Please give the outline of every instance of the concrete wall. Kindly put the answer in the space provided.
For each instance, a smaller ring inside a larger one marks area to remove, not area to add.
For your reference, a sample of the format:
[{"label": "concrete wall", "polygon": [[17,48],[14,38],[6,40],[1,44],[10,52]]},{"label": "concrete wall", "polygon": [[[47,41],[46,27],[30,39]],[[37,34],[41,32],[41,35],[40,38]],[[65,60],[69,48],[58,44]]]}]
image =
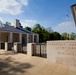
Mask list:
[{"label": "concrete wall", "polygon": [[73,41],[47,41],[47,58],[49,61],[58,63],[65,64],[69,65],[76,66],[76,41],[75,40]]}]

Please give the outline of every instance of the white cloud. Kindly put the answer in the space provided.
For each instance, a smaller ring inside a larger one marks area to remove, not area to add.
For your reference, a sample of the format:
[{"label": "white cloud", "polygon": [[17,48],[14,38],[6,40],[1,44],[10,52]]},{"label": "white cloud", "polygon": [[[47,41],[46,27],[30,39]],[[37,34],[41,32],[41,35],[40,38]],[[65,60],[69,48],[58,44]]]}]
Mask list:
[{"label": "white cloud", "polygon": [[22,9],[23,5],[27,6],[28,4],[28,0],[0,0],[0,13],[10,14],[15,15],[22,13],[24,11]]},{"label": "white cloud", "polygon": [[25,22],[30,23],[36,23],[36,20],[25,20]]},{"label": "white cloud", "polygon": [[21,23],[23,27],[27,26],[31,27],[35,25],[37,22],[36,20],[26,20],[22,22]]},{"label": "white cloud", "polygon": [[18,0],[20,1],[22,5],[28,5],[28,0]]},{"label": "white cloud", "polygon": [[57,26],[53,28],[53,30],[58,32],[61,33],[67,32],[68,33],[75,32],[76,34],[76,28],[74,23],[72,22],[63,22],[57,25]]},{"label": "white cloud", "polygon": [[3,22],[4,22],[3,18],[0,17],[0,21]]}]

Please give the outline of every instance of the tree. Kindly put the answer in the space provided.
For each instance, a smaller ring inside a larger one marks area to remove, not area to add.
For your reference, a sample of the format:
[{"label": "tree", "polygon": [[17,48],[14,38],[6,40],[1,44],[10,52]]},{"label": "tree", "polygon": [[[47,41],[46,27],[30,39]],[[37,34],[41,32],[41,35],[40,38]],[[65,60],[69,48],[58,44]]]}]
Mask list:
[{"label": "tree", "polygon": [[39,34],[39,42],[43,42],[43,37],[42,32],[42,28],[40,24],[37,24],[33,26],[35,27],[31,30],[34,32],[38,34]]},{"label": "tree", "polygon": [[70,40],[75,40],[76,38],[76,34],[72,32],[69,37]]},{"label": "tree", "polygon": [[6,26],[10,26],[11,24],[12,23],[5,21],[7,22],[3,25]]},{"label": "tree", "polygon": [[51,32],[50,35],[50,40],[61,40],[61,36],[60,33],[56,32]]},{"label": "tree", "polygon": [[34,28],[31,30],[34,32],[38,34],[39,34],[39,42],[46,42],[49,38],[49,33],[44,27],[39,24],[34,25]]},{"label": "tree", "polygon": [[30,27],[26,26],[25,29],[31,31],[32,29]]},{"label": "tree", "polygon": [[46,28],[46,29],[49,33],[53,32],[52,28],[50,27]]},{"label": "tree", "polygon": [[69,40],[69,34],[65,32],[63,34],[62,32],[61,39],[64,40]]},{"label": "tree", "polygon": [[49,40],[49,33],[43,26],[42,28],[42,32],[43,38],[43,42],[45,42]]}]

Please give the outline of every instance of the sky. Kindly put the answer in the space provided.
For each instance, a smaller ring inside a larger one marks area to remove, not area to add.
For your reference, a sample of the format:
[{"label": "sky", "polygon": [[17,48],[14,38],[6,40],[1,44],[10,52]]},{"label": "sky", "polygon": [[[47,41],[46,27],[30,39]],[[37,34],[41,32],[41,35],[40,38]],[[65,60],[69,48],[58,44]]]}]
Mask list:
[{"label": "sky", "polygon": [[[75,32],[76,34],[76,29],[74,21],[72,14],[72,12],[70,6],[74,4],[76,4],[76,0],[0,0],[0,19],[3,23],[7,21],[13,23],[13,22],[15,19],[19,19],[23,27],[28,26],[32,27],[36,24],[39,24],[44,27],[47,28],[51,27],[52,29],[52,30],[56,31],[60,33],[66,32],[68,33]],[[66,16],[67,15],[69,16]]]}]

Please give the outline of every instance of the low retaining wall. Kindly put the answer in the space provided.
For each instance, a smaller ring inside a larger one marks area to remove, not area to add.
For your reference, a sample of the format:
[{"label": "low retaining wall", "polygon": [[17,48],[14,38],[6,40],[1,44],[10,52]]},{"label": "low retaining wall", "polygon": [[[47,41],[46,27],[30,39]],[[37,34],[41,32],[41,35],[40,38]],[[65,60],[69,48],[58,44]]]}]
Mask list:
[{"label": "low retaining wall", "polygon": [[49,61],[58,63],[65,64],[69,65],[76,66],[76,41],[74,40],[75,41],[70,41],[66,40],[68,41],[47,41],[47,58]]}]

